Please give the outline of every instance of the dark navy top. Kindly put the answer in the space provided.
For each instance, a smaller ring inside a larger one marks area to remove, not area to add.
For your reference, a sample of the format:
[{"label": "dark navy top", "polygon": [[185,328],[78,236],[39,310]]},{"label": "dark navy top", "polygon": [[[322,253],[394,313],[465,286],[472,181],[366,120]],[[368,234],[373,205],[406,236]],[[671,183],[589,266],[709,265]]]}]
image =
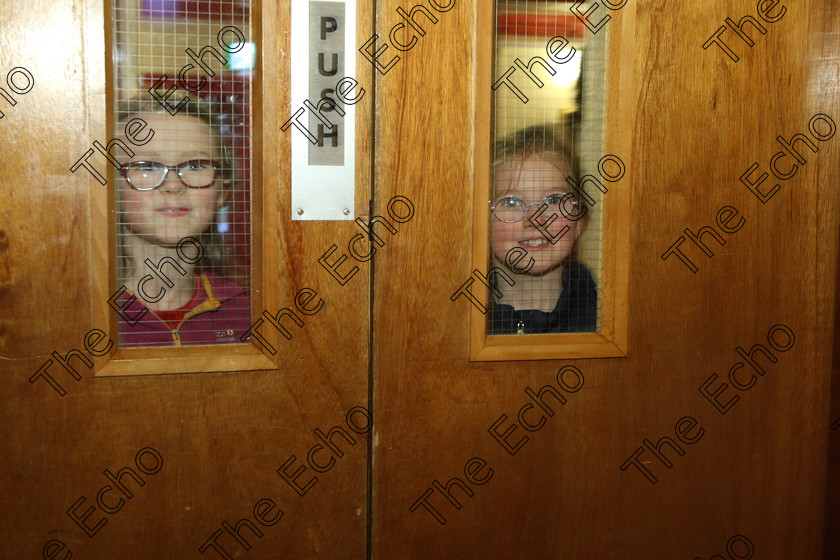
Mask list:
[{"label": "dark navy top", "polygon": [[525,334],[549,333],[588,332],[596,332],[597,296],[595,284],[588,269],[577,260],[569,260],[562,275],[562,292],[554,309],[550,312],[535,310],[516,310],[511,306],[491,300],[489,312],[489,334],[517,334],[519,321],[523,323]]}]

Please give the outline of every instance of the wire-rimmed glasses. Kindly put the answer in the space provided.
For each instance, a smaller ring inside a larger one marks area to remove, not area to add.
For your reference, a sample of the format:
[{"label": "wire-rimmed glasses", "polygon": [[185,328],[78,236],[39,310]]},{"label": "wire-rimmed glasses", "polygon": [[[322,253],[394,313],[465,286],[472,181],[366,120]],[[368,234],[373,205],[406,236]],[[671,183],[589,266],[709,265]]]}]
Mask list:
[{"label": "wire-rimmed glasses", "polygon": [[[511,195],[500,198],[490,207],[494,215],[498,220],[509,223],[521,221],[528,213],[531,206],[541,206],[545,204],[550,208],[555,207],[559,208],[562,217],[569,218],[577,215],[580,201],[576,198],[574,194],[569,192],[556,192],[548,195],[538,202],[532,203],[528,203],[520,197]],[[566,204],[571,205],[571,212],[567,212]]]},{"label": "wire-rimmed glasses", "polygon": [[167,165],[159,162],[149,161],[142,161],[130,162],[122,166],[120,171],[133,189],[141,191],[155,190],[163,184],[170,171],[176,171],[179,179],[188,188],[206,188],[212,185],[222,167],[221,163],[215,160],[198,158],[182,162],[176,165]]}]

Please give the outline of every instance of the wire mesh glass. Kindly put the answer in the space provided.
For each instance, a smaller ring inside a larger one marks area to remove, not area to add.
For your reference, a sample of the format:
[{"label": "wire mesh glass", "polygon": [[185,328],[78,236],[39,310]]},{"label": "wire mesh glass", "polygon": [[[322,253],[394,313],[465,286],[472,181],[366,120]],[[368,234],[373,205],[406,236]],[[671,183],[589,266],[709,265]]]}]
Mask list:
[{"label": "wire mesh glass", "polygon": [[597,142],[584,146],[581,136],[599,137],[603,126],[599,118],[584,119],[586,104],[597,104],[603,89],[603,76],[589,76],[585,88],[582,69],[587,66],[588,31],[571,11],[572,2],[495,0],[495,58],[493,93],[493,134],[490,214],[490,249],[487,283],[489,287],[487,321],[488,334],[531,334],[599,331],[600,303],[598,285],[601,263],[601,225],[602,189],[595,183],[600,177],[586,170],[593,158]]},{"label": "wire mesh glass", "polygon": [[256,47],[251,41],[251,17],[249,1],[114,0],[112,4],[113,70],[111,81],[116,141],[107,149],[124,168],[116,173],[116,289],[125,288],[115,303],[121,309],[119,323],[120,347],[185,346],[203,344],[241,344],[250,324],[251,87]]}]

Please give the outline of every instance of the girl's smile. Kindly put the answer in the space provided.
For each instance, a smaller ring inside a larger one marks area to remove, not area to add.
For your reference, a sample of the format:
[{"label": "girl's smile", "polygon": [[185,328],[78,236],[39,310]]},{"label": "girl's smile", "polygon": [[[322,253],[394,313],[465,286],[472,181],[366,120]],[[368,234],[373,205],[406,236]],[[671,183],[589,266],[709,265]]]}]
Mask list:
[{"label": "girl's smile", "polygon": [[551,243],[541,236],[537,238],[518,241],[520,245],[527,250],[541,250],[550,247]]},{"label": "girl's smile", "polygon": [[154,210],[168,217],[182,217],[188,215],[191,210],[190,208],[181,206],[167,206],[163,207],[157,208]]}]

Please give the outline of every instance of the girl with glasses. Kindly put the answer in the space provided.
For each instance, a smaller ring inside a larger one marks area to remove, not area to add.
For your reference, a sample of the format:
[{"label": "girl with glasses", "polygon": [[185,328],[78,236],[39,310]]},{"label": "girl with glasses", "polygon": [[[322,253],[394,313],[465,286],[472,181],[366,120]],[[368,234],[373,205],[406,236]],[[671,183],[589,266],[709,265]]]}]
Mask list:
[{"label": "girl with glasses", "polygon": [[576,259],[576,244],[588,221],[588,212],[584,200],[573,191],[566,178],[579,179],[577,162],[568,142],[550,126],[539,125],[518,131],[497,141],[494,152],[494,179],[490,218],[492,265],[504,271],[513,282],[512,286],[499,275],[494,275],[495,287],[502,295],[492,294],[488,315],[488,334],[514,334],[580,332],[596,331],[597,295],[594,282],[587,268]]},{"label": "girl with glasses", "polygon": [[188,101],[176,115],[171,115],[158,102],[151,99],[135,99],[120,106],[117,127],[121,131],[128,123],[136,148],[122,136],[118,137],[133,149],[134,156],[123,160],[117,176],[118,285],[126,288],[115,302],[120,311],[120,345],[124,347],[236,343],[250,326],[250,301],[241,285],[225,277],[226,268],[218,216],[235,187],[232,164],[220,130],[218,117],[200,102]]}]

